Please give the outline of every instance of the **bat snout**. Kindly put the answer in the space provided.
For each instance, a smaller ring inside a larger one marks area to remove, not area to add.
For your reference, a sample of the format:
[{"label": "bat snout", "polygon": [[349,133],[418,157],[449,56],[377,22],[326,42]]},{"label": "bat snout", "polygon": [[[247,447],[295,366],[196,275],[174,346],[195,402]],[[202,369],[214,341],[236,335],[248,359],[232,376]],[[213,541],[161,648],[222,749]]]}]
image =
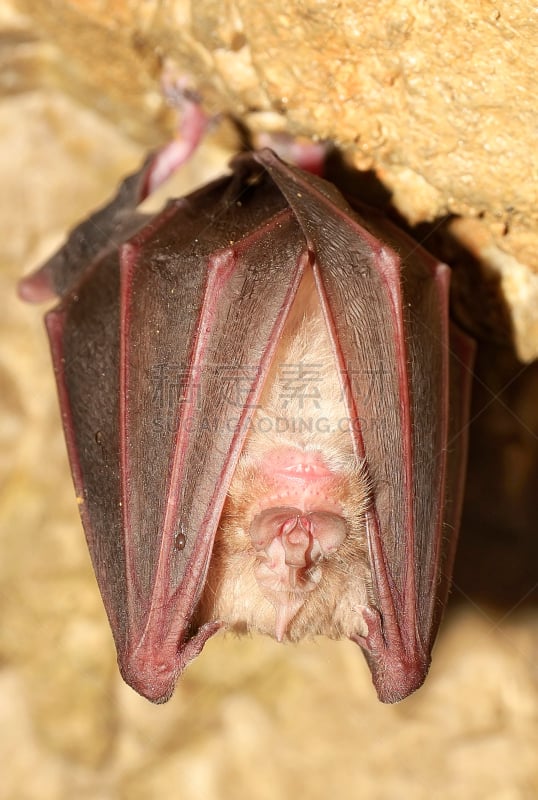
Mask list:
[{"label": "bat snout", "polygon": [[253,546],[256,552],[256,564],[254,572],[260,591],[276,610],[276,625],[275,636],[280,641],[284,636],[291,621],[302,607],[308,595],[317,588],[321,581],[323,572],[322,562],[344,542],[347,534],[347,526],[345,520],[335,513],[323,512],[306,513],[298,508],[285,507],[267,509],[256,516],[252,522],[250,533]]}]

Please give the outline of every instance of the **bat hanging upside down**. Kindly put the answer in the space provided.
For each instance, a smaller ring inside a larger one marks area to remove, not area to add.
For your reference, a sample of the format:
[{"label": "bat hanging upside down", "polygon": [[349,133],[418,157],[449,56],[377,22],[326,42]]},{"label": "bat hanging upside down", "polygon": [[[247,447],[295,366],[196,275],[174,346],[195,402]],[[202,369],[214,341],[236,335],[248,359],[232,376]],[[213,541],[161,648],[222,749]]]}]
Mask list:
[{"label": "bat hanging upside down", "polygon": [[156,703],[168,699],[182,670],[217,630],[260,631],[284,642],[316,634],[353,639],[363,648],[381,701],[399,701],[423,683],[449,585],[460,511],[466,450],[466,427],[473,344],[448,318],[449,271],[377,212],[345,199],[332,184],[284,163],[269,149],[236,157],[230,174],[183,198],[173,200],[156,216],[142,216],[135,208],[170,169],[170,150],[165,148],[125,181],[114,200],[73,231],[66,245],[35,275],[23,282],[21,294],[34,300],[55,292],[61,302],[47,317],[65,433],[78,500],[96,575],[114,634],[122,676],[138,691]]}]

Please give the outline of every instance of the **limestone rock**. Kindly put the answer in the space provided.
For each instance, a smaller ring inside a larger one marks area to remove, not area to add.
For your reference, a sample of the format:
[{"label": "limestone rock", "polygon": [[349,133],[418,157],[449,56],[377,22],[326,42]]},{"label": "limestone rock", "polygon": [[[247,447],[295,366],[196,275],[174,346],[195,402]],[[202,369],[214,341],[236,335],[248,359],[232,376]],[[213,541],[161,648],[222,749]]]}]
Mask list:
[{"label": "limestone rock", "polygon": [[501,261],[516,267],[518,291],[508,290],[507,299],[513,314],[515,347],[525,361],[538,356],[538,345],[533,274],[538,273],[538,149],[535,142],[538,117],[534,86],[538,62],[538,22],[533,1],[486,3],[476,0],[460,4],[404,2],[397,0],[344,0],[337,5],[319,0],[277,0],[269,5],[242,0],[155,0],[101,3],[94,0],[16,1],[16,7],[27,15],[23,26],[10,30],[7,39],[14,54],[4,81],[4,92],[35,80],[60,87],[118,123],[122,129],[148,143],[162,136],[170,121],[162,106],[159,79],[164,61],[172,61],[180,74],[188,75],[211,113],[229,112],[255,132],[271,129],[336,141],[358,168],[372,169],[392,194],[394,205],[410,224],[435,220],[448,213],[481,220],[494,249],[479,251],[486,267],[496,269]]}]

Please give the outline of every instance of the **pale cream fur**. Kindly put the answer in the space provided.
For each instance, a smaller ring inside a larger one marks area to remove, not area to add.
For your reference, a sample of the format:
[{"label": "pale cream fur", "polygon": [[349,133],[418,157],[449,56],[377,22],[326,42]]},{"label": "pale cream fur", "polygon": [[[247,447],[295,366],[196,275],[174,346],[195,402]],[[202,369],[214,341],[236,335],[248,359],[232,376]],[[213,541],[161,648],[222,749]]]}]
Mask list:
[{"label": "pale cream fur", "polygon": [[[217,618],[238,632],[255,631],[275,635],[275,609],[263,595],[254,575],[256,559],[249,532],[256,504],[270,488],[257,467],[263,456],[276,447],[291,446],[307,451],[321,452],[326,465],[333,471],[342,475],[333,499],[341,504],[348,527],[348,535],[338,551],[322,562],[322,577],[318,587],[308,594],[303,606],[288,626],[287,638],[294,640],[320,633],[336,638],[366,633],[359,608],[367,603],[369,578],[364,530],[364,516],[368,503],[368,483],[363,467],[354,455],[336,364],[326,327],[310,275],[303,284],[274,359],[251,430],[231,484],[217,536],[205,589],[199,608],[200,623]],[[285,431],[275,432],[276,420]],[[293,386],[307,391],[294,391]]]}]

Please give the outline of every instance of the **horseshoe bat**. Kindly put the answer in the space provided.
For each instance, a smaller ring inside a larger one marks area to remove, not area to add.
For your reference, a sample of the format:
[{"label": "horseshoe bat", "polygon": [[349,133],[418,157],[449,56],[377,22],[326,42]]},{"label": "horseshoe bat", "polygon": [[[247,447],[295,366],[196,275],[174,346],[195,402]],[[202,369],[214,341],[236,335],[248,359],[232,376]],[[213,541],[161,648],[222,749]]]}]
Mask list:
[{"label": "horseshoe bat", "polygon": [[156,703],[169,699],[179,674],[219,629],[262,632],[287,642],[318,634],[355,640],[364,651],[379,698],[385,702],[397,702],[423,684],[449,586],[462,498],[473,343],[449,319],[449,271],[379,213],[343,196],[333,184],[282,162],[270,149],[235,157],[230,173],[148,217],[136,210],[140,201],[161,179],[163,155],[153,156],[122,185],[115,200],[73,230],[66,244],[33,278],[24,280],[21,293],[32,300],[54,291],[61,301],[46,317],[66,439],[77,498],[96,576],[114,635],[122,676],[135,690]]}]

